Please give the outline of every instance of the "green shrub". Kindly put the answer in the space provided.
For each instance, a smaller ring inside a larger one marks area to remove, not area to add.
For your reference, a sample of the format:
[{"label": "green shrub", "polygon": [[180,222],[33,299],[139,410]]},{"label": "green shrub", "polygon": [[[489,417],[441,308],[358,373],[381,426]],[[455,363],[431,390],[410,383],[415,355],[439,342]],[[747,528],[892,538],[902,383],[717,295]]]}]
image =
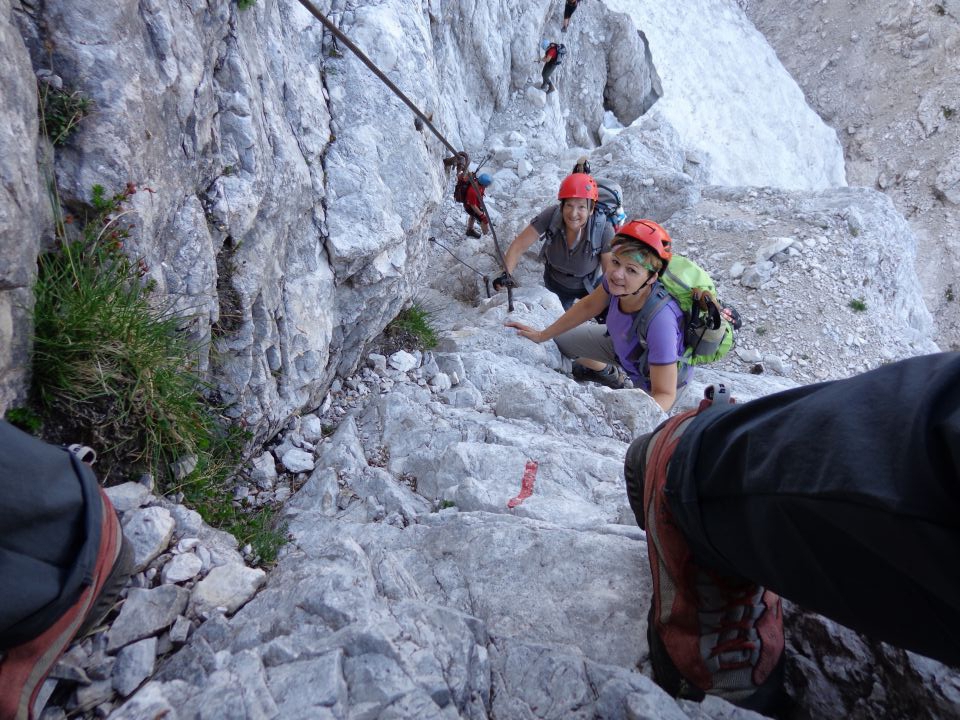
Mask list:
[{"label": "green shrub", "polygon": [[867,307],[865,301],[861,298],[857,298],[855,299],[851,299],[848,304],[849,307],[856,312],[862,312],[866,311]]},{"label": "green shrub", "polygon": [[254,6],[257,0],[237,0],[237,5],[240,10],[246,10]]},{"label": "green shrub", "polygon": [[[250,510],[233,506],[230,480],[243,458],[242,450],[250,436],[222,419],[219,406],[204,399],[209,388],[195,370],[200,348],[190,341],[182,328],[190,320],[156,298],[143,261],[130,259],[124,252],[124,242],[129,234],[124,218],[128,201],[137,189],[131,185],[111,196],[100,185],[93,188],[89,211],[81,218],[62,218],[57,224],[58,249],[40,256],[35,291],[33,366],[33,397],[44,415],[53,443],[81,439],[99,450],[98,475],[106,485],[124,479],[137,469],[154,472],[160,493],[183,491],[185,500],[210,524],[233,533],[242,545],[249,542],[255,549],[255,562],[271,564],[285,539],[284,528],[274,529],[273,509]],[[175,479],[169,464],[190,454],[198,459],[196,467],[185,479]]]},{"label": "green shrub", "polygon": [[48,83],[41,81],[38,85],[39,114],[41,125],[41,131],[55,147],[64,144],[82,119],[91,113],[93,106],[93,101],[78,91],[70,91],[56,88]]},{"label": "green shrub", "polygon": [[404,310],[386,327],[386,334],[403,346],[415,349],[426,350],[434,348],[438,342],[437,334],[430,321],[431,313],[416,303]]},{"label": "green shrub", "polygon": [[253,549],[252,563],[262,565],[271,565],[275,562],[279,549],[286,541],[286,523],[277,523],[275,507],[267,506],[255,509],[234,505],[231,487],[236,468],[242,457],[242,448],[249,439],[249,434],[232,425],[225,431],[214,436],[211,443],[200,456],[196,469],[173,489],[183,493],[185,503],[196,510],[209,525],[228,531],[236,537],[241,547],[249,542]]}]

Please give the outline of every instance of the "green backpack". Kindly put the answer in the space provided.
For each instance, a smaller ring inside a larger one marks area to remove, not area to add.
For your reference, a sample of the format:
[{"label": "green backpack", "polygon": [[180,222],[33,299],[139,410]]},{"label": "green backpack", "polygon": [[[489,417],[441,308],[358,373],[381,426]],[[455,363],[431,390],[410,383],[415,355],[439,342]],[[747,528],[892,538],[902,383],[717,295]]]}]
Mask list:
[{"label": "green backpack", "polygon": [[[641,369],[645,363],[647,330],[652,319],[672,298],[676,300],[684,314],[684,336],[685,352],[680,361],[681,365],[701,365],[718,360],[725,356],[734,344],[734,329],[720,314],[720,309],[716,302],[716,287],[708,273],[693,261],[674,253],[662,278],[653,286],[650,298],[636,315],[632,324],[632,332],[639,338],[642,355],[638,358]],[[686,375],[681,366],[681,377]]]}]

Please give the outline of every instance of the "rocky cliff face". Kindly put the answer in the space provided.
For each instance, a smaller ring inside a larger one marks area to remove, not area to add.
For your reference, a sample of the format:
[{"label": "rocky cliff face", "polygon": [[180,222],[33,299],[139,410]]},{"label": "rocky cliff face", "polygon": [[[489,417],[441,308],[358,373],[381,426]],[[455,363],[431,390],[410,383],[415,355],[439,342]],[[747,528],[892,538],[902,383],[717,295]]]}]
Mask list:
[{"label": "rocky cliff face", "polygon": [[[360,62],[324,34],[320,25],[298,4],[265,2],[244,13],[230,4],[80,5],[52,2],[15,8],[17,23],[32,50],[34,69],[47,69],[94,100],[96,111],[55,159],[61,201],[68,207],[86,204],[95,183],[112,190],[131,182],[144,189],[133,198],[135,233],[130,250],[144,259],[159,289],[192,316],[195,336],[212,340],[212,373],[224,397],[248,426],[267,431],[301,407],[318,403],[334,374],[352,371],[366,343],[394,316],[409,293],[422,256],[424,228],[447,190],[439,159],[445,148],[415,131],[410,113]],[[539,35],[549,8],[544,1],[516,9],[510,3],[411,8],[398,2],[333,11],[334,18],[435,119],[458,148],[480,148],[491,117],[526,80],[538,49],[528,38]],[[568,63],[596,66],[599,72],[572,76],[566,92],[591,102],[571,102],[564,121],[557,122],[555,142],[565,143],[568,134],[589,145],[600,123],[605,94],[623,122],[632,122],[655,95],[641,40],[625,20],[598,7],[590,12],[603,29],[594,40],[574,48]],[[11,178],[22,184],[22,196],[40,194],[35,161],[36,135],[29,67],[18,35],[6,20],[5,28],[16,66],[18,103],[6,106]],[[26,287],[35,251],[28,242],[8,265]],[[34,200],[9,233],[36,236],[36,216],[43,206]],[[24,368],[23,347],[5,366]],[[22,332],[23,313],[12,311]],[[608,57],[618,73],[607,76]]]},{"label": "rocky cliff face", "polygon": [[837,132],[842,142],[850,183],[875,188],[887,194],[921,241],[917,268],[922,278],[925,302],[937,319],[936,337],[943,347],[960,348],[960,307],[957,278],[960,272],[960,110],[960,13],[954,3],[937,0],[862,3],[853,1],[821,3],[738,0],[802,88],[812,106]]},{"label": "rocky cliff face", "polygon": [[39,154],[36,81],[23,40],[12,21],[10,0],[1,0],[0,5],[0,43],[4,57],[2,78],[3,106],[0,110],[3,120],[0,124],[0,409],[5,409],[17,397],[23,396],[28,378],[30,324],[36,257],[42,239],[49,229],[50,207],[38,161]]},{"label": "rocky cliff face", "polygon": [[[484,298],[480,278],[427,239],[444,241],[481,274],[496,271],[490,242],[462,238],[463,211],[452,203],[438,138],[416,130],[410,112],[296,3],[260,0],[247,12],[225,2],[2,4],[4,94],[19,100],[0,107],[4,209],[0,305],[14,342],[0,346],[0,407],[23,392],[29,290],[38,246],[46,238],[31,72],[47,69],[96,101],[96,111],[55,158],[61,201],[69,208],[85,203],[94,184],[114,188],[135,182],[133,251],[144,258],[160,289],[193,317],[192,331],[211,348],[206,368],[237,415],[265,435],[282,426],[279,479],[267,452],[257,460],[270,482],[234,494],[256,504],[303,486],[286,508],[292,539],[260,594],[244,607],[200,601],[214,567],[236,565],[236,552],[199,552],[213,542],[182,509],[136,583],[180,603],[151,629],[89,640],[103,672],[133,637],[160,636],[137,679],[104,680],[86,696],[102,715],[190,717],[750,717],[720,700],[677,704],[636,668],[646,669],[645,612],[650,592],[644,535],[634,526],[622,487],[621,464],[627,441],[664,417],[645,393],[578,385],[565,375],[554,345],[537,346],[504,330],[505,297]],[[491,153],[490,211],[504,244],[553,198],[577,155],[588,152],[596,173],[622,183],[627,212],[661,219],[676,235],[677,249],[702,261],[749,322],[737,354],[701,372],[680,405],[692,405],[704,383],[724,380],[745,400],[806,381],[844,376],[875,364],[935,348],[913,269],[913,237],[888,202],[873,191],[845,189],[835,136],[810,114],[759,36],[730,4],[708,0],[685,5],[698,22],[677,24],[653,1],[615,12],[599,1],[581,5],[565,38],[570,50],[551,96],[538,90],[537,40],[559,38],[559,6],[546,2],[386,2],[320,5],[439,126],[451,143],[477,157]],[[831,637],[793,647],[794,693],[812,716],[854,708],[873,667],[867,652],[845,659],[846,674],[816,659]],[[434,354],[365,358],[370,342],[414,292],[433,314],[442,342]],[[882,691],[913,661],[911,698],[948,706],[952,674],[898,654],[876,679],[876,698],[859,706],[866,715],[883,709]],[[543,327],[560,313],[556,298],[539,287],[540,268],[532,251],[519,267],[516,318]],[[758,103],[743,86],[731,92],[729,69],[761,57],[749,88],[766,87],[777,102]],[[723,123],[690,122],[685,96],[723,108]],[[533,495],[509,508],[528,460],[540,463]],[[309,439],[296,415],[318,408]],[[719,187],[710,183],[761,183],[786,188]],[[725,28],[720,41],[702,35],[704,26]],[[893,226],[904,245],[884,243]],[[862,298],[863,314],[846,304]]]}]

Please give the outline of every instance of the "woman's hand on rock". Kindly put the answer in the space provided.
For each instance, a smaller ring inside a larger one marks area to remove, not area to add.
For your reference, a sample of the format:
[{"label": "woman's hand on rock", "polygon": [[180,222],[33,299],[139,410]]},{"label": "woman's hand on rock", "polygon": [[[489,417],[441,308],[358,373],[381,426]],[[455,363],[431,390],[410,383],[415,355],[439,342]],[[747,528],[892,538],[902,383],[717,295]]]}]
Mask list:
[{"label": "woman's hand on rock", "polygon": [[542,343],[545,339],[542,332],[521,323],[510,321],[505,323],[505,327],[510,327],[516,329],[518,334],[531,340],[536,343]]}]

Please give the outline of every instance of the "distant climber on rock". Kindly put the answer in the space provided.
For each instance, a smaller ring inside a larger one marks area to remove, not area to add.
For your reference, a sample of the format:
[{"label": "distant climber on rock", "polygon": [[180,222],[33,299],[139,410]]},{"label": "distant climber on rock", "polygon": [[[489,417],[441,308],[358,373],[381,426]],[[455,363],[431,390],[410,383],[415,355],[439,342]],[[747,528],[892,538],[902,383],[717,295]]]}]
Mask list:
[{"label": "distant climber on rock", "polygon": [[544,56],[539,61],[544,64],[542,71],[542,82],[541,89],[548,94],[552,93],[556,89],[550,78],[558,66],[561,64],[566,52],[564,44],[552,43],[544,39],[541,43],[541,48],[544,52]]},{"label": "distant climber on rock", "polygon": [[[648,220],[633,220],[626,223],[613,240],[605,276],[593,292],[572,306],[558,319],[543,331],[512,321],[505,324],[536,343],[554,339],[562,355],[575,361],[572,372],[576,378],[592,380],[613,388],[625,387],[625,373],[636,387],[644,389],[664,411],[669,411],[676,399],[678,387],[682,387],[690,378],[690,367],[679,362],[685,353],[684,314],[676,300],[668,296],[661,299],[659,281],[671,257],[668,234],[660,225]],[[648,324],[645,336],[641,337],[633,331],[635,316],[641,313],[648,302],[661,304]],[[606,310],[606,326],[588,321]]]},{"label": "distant climber on rock", "polygon": [[571,172],[572,173],[580,173],[591,174],[591,167],[588,159],[585,155],[578,158]]},{"label": "distant climber on rock", "polygon": [[566,0],[563,15],[563,21],[561,29],[561,33],[566,33],[573,13],[576,11],[580,0]]},{"label": "distant climber on rock", "polygon": [[489,220],[485,211],[485,206],[482,199],[485,194],[486,188],[492,184],[492,177],[486,173],[475,174],[466,170],[458,173],[454,196],[455,200],[462,203],[464,209],[468,216],[465,233],[468,237],[481,238],[481,233],[475,229],[475,222],[479,221],[483,235],[489,234]]},{"label": "distant climber on rock", "polygon": [[512,274],[523,254],[540,239],[543,243],[541,254],[545,261],[544,285],[558,296],[564,309],[569,309],[574,302],[589,295],[600,282],[605,259],[609,257],[613,228],[595,209],[598,196],[597,184],[589,174],[570,174],[561,182],[557,197],[560,203],[544,208],[513,241],[505,253],[505,272],[493,281],[493,288],[499,291],[512,281]]}]

